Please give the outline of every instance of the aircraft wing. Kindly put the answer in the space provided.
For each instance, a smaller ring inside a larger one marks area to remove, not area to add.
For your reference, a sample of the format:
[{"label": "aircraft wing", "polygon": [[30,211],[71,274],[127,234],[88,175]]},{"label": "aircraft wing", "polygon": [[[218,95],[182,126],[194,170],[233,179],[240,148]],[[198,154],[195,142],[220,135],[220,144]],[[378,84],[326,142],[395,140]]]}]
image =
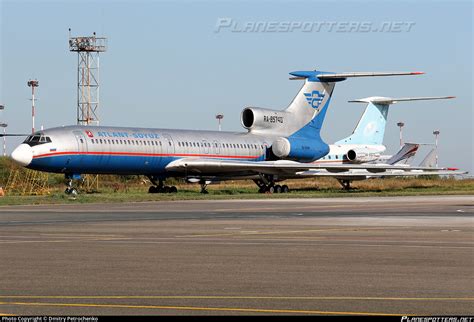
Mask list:
[{"label": "aircraft wing", "polygon": [[297,177],[332,177],[337,179],[358,180],[364,180],[370,178],[395,177],[414,177],[418,176],[447,175],[462,175],[468,173],[465,171],[458,171],[448,170],[430,171],[416,170],[410,171],[409,168],[404,171],[391,171],[391,170],[381,173],[371,173],[360,171],[356,172],[354,171],[350,171],[336,174],[325,171],[310,170],[297,173]]},{"label": "aircraft wing", "polygon": [[292,161],[283,160],[273,161],[257,161],[259,162],[232,160],[221,160],[201,158],[181,158],[170,163],[166,166],[166,170],[171,172],[182,173],[193,175],[247,175],[251,174],[290,175],[309,170],[325,170],[331,173],[341,173],[348,172],[352,170],[363,170],[367,171],[367,175],[378,173],[385,173],[390,170],[399,170],[406,171],[417,170],[428,171],[445,170],[441,168],[419,167],[411,167],[395,165],[359,164],[327,165],[322,165],[310,163],[303,163]]},{"label": "aircraft wing", "polygon": [[0,137],[12,137],[23,136],[21,137],[25,136],[26,137],[31,135],[33,134],[6,134],[0,133]]}]

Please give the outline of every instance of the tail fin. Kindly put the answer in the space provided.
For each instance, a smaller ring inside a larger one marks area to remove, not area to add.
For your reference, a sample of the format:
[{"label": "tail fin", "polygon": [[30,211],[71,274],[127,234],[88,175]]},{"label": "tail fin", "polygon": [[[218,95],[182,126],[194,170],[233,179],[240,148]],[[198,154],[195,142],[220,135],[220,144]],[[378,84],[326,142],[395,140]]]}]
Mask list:
[{"label": "tail fin", "polygon": [[428,153],[420,164],[419,166],[422,167],[436,167],[436,149],[434,148],[432,149],[431,149],[429,153]]},{"label": "tail fin", "polygon": [[296,96],[284,112],[291,115],[291,124],[287,124],[288,134],[296,136],[309,138],[320,137],[320,132],[330,101],[334,88],[336,82],[344,81],[348,78],[357,77],[382,76],[413,75],[424,74],[421,72],[399,72],[377,73],[369,73],[365,72],[357,73],[332,73],[316,71],[296,71],[290,73],[293,77],[289,79],[304,79],[305,83]]},{"label": "tail fin", "polygon": [[398,102],[405,101],[431,100],[444,99],[450,99],[455,97],[453,96],[444,96],[442,97],[425,97],[403,98],[375,97],[371,97],[349,101],[350,102],[368,103],[368,104],[362,116],[353,132],[350,136],[335,143],[336,144],[358,144],[381,145],[383,144],[384,135],[388,114],[389,106]]},{"label": "tail fin", "polygon": [[420,144],[410,143],[405,143],[399,151],[389,159],[387,160],[387,164],[393,165],[398,164],[407,164],[409,165],[415,156],[419,148]]}]

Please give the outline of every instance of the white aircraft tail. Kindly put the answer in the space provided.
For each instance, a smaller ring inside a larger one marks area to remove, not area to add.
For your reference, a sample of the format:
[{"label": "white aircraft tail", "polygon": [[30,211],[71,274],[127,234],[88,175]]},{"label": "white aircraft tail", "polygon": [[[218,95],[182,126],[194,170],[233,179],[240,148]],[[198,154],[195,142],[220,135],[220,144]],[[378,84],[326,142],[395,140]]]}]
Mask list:
[{"label": "white aircraft tail", "polygon": [[409,101],[432,100],[449,99],[456,98],[453,96],[442,96],[438,97],[423,97],[401,98],[379,97],[371,97],[348,101],[350,102],[367,103],[367,106],[364,112],[352,134],[348,137],[337,142],[334,144],[358,144],[381,145],[383,144],[385,130],[387,121],[389,106],[398,102]]},{"label": "white aircraft tail", "polygon": [[422,167],[430,167],[435,168],[436,166],[436,149],[434,148],[432,149],[431,149],[429,153],[428,153],[420,164],[419,166]]}]

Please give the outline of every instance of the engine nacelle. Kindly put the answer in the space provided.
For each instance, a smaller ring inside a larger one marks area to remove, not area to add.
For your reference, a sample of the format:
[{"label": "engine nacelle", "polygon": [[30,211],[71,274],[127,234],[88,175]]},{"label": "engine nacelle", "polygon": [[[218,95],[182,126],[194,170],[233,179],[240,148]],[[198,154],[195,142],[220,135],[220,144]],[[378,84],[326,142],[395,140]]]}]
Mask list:
[{"label": "engine nacelle", "polygon": [[242,110],[241,117],[241,122],[244,128],[254,131],[272,129],[277,129],[285,126],[291,116],[289,113],[282,111],[277,111],[269,109],[260,108],[254,107],[248,107]]},{"label": "engine nacelle", "polygon": [[294,138],[284,138],[282,137],[273,142],[271,149],[273,153],[277,158],[282,159],[288,159],[297,161],[302,162],[311,162],[316,160],[326,155],[329,151],[329,146],[325,143],[314,139]]},{"label": "engine nacelle", "polygon": [[377,160],[380,156],[380,154],[376,153],[372,153],[365,151],[360,151],[352,149],[348,151],[346,155],[347,159],[353,163],[364,163],[373,161]]}]

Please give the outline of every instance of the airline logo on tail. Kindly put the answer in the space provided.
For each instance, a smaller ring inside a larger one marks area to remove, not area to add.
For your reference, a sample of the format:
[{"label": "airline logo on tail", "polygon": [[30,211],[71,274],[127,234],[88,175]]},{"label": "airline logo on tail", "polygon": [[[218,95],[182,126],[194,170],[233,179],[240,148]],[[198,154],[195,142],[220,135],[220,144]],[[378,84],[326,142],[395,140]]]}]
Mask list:
[{"label": "airline logo on tail", "polygon": [[306,99],[311,107],[315,109],[319,108],[319,107],[322,102],[324,98],[324,92],[322,93],[316,90],[314,90],[310,93],[304,93],[304,94],[306,97]]}]

